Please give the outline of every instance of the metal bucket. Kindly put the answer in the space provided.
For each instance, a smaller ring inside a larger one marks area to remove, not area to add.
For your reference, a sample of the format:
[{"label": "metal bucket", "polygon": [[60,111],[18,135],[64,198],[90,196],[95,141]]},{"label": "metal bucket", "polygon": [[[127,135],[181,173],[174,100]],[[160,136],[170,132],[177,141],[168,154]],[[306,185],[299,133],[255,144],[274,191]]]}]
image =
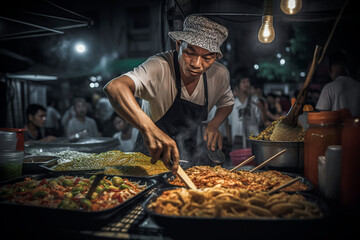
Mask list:
[{"label": "metal bucket", "polygon": [[272,156],[284,149],[288,150],[267,164],[268,169],[273,169],[277,170],[290,172],[303,173],[304,167],[304,142],[297,142],[275,141],[271,141],[259,140],[247,139],[250,141],[251,145],[252,152],[255,157],[254,161],[258,164],[262,163]]}]

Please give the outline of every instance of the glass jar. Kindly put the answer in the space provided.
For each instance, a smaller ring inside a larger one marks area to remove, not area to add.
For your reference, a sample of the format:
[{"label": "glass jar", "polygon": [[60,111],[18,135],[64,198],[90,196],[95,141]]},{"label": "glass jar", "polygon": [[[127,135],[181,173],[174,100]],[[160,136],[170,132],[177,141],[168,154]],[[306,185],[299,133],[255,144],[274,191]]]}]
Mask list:
[{"label": "glass jar", "polygon": [[318,157],[323,156],[326,150],[329,145],[341,145],[341,116],[339,111],[323,111],[321,112],[312,112],[308,114],[308,121],[309,127],[306,131],[304,142],[304,173],[305,177],[309,179],[313,184],[316,189],[318,185]]},{"label": "glass jar", "polygon": [[360,117],[353,117],[345,120],[343,129],[342,134],[342,142],[341,181],[340,185],[341,199],[341,203],[345,210],[355,211],[355,209],[359,210],[360,194],[359,188],[360,180]]}]

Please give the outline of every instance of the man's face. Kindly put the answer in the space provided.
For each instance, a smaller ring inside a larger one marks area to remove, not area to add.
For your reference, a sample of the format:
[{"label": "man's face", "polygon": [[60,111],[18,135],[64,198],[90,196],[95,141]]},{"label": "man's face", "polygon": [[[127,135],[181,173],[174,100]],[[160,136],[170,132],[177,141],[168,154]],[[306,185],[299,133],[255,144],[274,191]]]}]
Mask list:
[{"label": "man's face", "polygon": [[86,106],[85,102],[76,102],[74,106],[74,110],[76,114],[77,115],[83,117],[85,117],[86,113]]},{"label": "man's face", "polygon": [[42,110],[38,110],[34,115],[30,114],[29,115],[29,119],[31,123],[37,127],[43,127],[46,120],[46,112]]},{"label": "man's face", "polygon": [[179,54],[179,60],[180,70],[185,78],[192,80],[198,79],[205,71],[209,69],[216,60],[217,54],[213,52],[209,52],[208,50],[186,43],[188,42],[183,42],[177,41],[177,50]]}]

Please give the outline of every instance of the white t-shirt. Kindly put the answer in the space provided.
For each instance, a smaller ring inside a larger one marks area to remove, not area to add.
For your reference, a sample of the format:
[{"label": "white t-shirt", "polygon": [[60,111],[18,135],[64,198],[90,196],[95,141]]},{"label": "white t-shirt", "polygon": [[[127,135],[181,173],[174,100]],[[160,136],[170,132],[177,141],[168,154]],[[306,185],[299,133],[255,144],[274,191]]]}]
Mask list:
[{"label": "white t-shirt", "polygon": [[99,134],[95,120],[91,118],[87,117],[85,117],[85,122],[83,122],[79,121],[76,117],[74,117],[69,121],[67,129],[67,135],[68,137],[76,133],[80,132],[84,130],[87,130],[87,136],[92,137],[97,137],[100,135]]},{"label": "white t-shirt", "polygon": [[[175,78],[175,73],[173,69],[173,51],[169,51],[151,57],[138,67],[131,71],[125,74],[133,80],[135,84],[135,91],[134,95],[147,101],[148,102],[143,101],[142,108],[154,122],[158,121],[168,110],[173,103],[177,93]],[[234,98],[230,86],[230,76],[226,67],[216,61],[206,72],[207,77],[208,97],[208,111],[210,111],[215,104],[219,108],[234,105]],[[192,95],[190,97],[182,81],[181,82],[182,87],[181,98],[200,105],[205,105],[205,97],[203,80],[202,75]]]},{"label": "white t-shirt", "polygon": [[318,110],[322,110],[333,111],[344,108],[348,108],[353,116],[360,116],[360,83],[356,81],[350,77],[344,76],[339,76],[333,81],[325,85],[322,90],[315,108]]},{"label": "white t-shirt", "polygon": [[[243,128],[244,110],[247,104],[249,98],[246,99],[244,103],[240,103],[242,102],[237,98],[235,98],[235,103],[232,111],[228,118],[229,119],[229,123],[231,126],[231,136],[234,143],[235,139],[235,136],[243,136]],[[246,124],[245,133],[246,137],[250,136],[251,132],[255,136],[259,134],[259,128],[261,120],[261,112],[257,105],[255,104],[257,100],[257,99],[254,95],[251,100],[252,100],[252,102],[249,107],[250,111],[249,113],[246,113],[246,117],[245,126]]]},{"label": "white t-shirt", "polygon": [[134,151],[134,147],[138,136],[139,130],[133,127],[132,126],[131,138],[127,140],[123,140],[121,139],[122,135],[122,132],[118,132],[113,135],[113,138],[115,138],[119,139],[120,145],[120,150],[124,152],[132,152]]}]

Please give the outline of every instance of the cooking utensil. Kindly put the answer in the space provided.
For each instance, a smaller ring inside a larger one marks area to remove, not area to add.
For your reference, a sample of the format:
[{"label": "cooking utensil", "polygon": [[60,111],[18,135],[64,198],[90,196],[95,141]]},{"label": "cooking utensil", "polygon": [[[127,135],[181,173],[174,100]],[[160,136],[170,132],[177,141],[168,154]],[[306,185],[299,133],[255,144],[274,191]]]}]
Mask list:
[{"label": "cooking utensil", "polygon": [[179,165],[178,164],[178,169],[177,174],[181,180],[185,183],[188,188],[193,189],[197,189],[197,187],[195,185],[186,173],[183,168]]},{"label": "cooking utensil", "polygon": [[283,120],[276,125],[272,134],[270,138],[271,141],[296,141],[297,137],[301,133],[302,129],[298,122],[298,117],[304,105],[305,99],[307,95],[309,85],[316,68],[321,62],[339,21],[349,1],[346,1],[338,15],[328,38],[322,51],[320,46],[316,45],[313,58],[310,69],[304,84],[297,97],[296,101],[287,114]]},{"label": "cooking utensil", "polygon": [[283,184],[278,187],[273,189],[266,193],[270,194],[274,193],[284,188],[289,186],[302,179],[302,177],[298,176],[300,177],[297,177]]},{"label": "cooking utensil", "polygon": [[253,172],[258,169],[261,168],[268,163],[280,155],[286,151],[286,149],[283,149],[283,150],[274,155],[262,163],[251,170],[248,172]]},{"label": "cooking utensil", "polygon": [[319,62],[321,51],[321,46],[316,45],[310,69],[304,84],[297,97],[296,101],[287,114],[274,128],[273,132],[270,137],[270,141],[297,141],[303,130],[301,126],[298,122],[298,117],[303,107],[308,90],[312,77]]},{"label": "cooking utensil", "polygon": [[241,163],[236,166],[232,169],[229,171],[231,172],[243,166],[254,159],[255,159],[255,155],[254,155],[250,157]]},{"label": "cooking utensil", "polygon": [[212,151],[211,149],[207,151],[207,154],[210,160],[218,164],[220,164],[224,162],[225,160],[225,155],[221,150],[217,148],[215,151]]},{"label": "cooking utensil", "polygon": [[89,199],[90,201],[92,195],[96,189],[96,188],[100,182],[101,180],[104,176],[104,174],[100,173],[98,174],[97,174],[89,189],[89,190],[86,195],[85,198]]},{"label": "cooking utensil", "polygon": [[303,175],[304,169],[304,142],[275,141],[257,140],[249,139],[251,146],[252,152],[256,157],[254,161],[256,164],[260,164],[267,160],[270,157],[277,153],[286,148],[287,150],[286,152],[278,157],[267,164],[267,167],[270,168],[281,171],[302,173]]},{"label": "cooking utensil", "polygon": [[[193,189],[197,189],[197,188],[190,178],[189,177],[184,170],[180,165],[179,163],[178,167],[177,174],[179,177],[185,184],[188,188]],[[173,164],[173,162],[174,161],[170,160],[170,163]]]}]

